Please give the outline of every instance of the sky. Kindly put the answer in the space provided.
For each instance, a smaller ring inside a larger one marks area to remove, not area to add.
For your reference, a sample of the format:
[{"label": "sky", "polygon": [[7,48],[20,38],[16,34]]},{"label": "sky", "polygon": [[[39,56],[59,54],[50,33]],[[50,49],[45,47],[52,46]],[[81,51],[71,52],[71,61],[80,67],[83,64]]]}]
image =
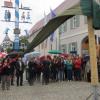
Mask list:
[{"label": "sky", "polygon": [[[20,4],[18,5],[21,6],[21,3],[23,7],[29,7],[33,10],[30,11],[31,19],[32,24],[19,24],[19,28],[21,29],[21,34],[19,35],[25,35],[24,29],[25,30],[30,30],[33,25],[37,22],[44,17],[44,11],[46,15],[49,13],[50,13],[50,8],[53,9],[54,9],[64,1],[65,0],[19,0]],[[4,11],[6,10],[10,10],[11,14],[11,20],[14,20],[14,9],[6,9],[2,7],[1,6],[5,5],[4,4],[4,1],[11,1],[9,0],[0,0],[0,43],[1,44],[5,36],[5,32],[4,34],[6,28],[7,28],[11,29],[8,31],[8,34],[10,38],[13,42],[14,38],[15,35],[13,34],[13,30],[15,26],[15,25],[14,23],[2,22],[1,20],[4,20]],[[23,11],[21,10],[19,10],[19,15],[20,17]],[[15,0],[10,0],[13,2],[14,6],[15,4],[14,5]],[[21,20],[21,16],[19,19]],[[27,13],[27,11],[24,12]]]}]

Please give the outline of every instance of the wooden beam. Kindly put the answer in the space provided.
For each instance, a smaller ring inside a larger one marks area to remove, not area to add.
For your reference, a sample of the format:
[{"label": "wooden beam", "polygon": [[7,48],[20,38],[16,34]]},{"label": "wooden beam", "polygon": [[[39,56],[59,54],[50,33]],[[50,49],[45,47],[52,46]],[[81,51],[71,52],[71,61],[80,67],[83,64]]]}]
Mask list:
[{"label": "wooden beam", "polygon": [[88,17],[88,32],[89,44],[89,48],[90,58],[91,72],[91,84],[95,86],[98,85],[98,76],[97,63],[97,58],[96,49],[95,36],[93,26],[92,17]]}]

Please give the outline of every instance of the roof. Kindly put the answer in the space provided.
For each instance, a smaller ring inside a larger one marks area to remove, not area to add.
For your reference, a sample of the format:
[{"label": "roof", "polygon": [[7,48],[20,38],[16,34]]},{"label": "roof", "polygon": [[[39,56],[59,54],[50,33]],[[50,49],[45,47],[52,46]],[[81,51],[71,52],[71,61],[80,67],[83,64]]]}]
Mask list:
[{"label": "roof", "polygon": [[11,41],[7,33],[3,41],[3,42],[7,41]]}]

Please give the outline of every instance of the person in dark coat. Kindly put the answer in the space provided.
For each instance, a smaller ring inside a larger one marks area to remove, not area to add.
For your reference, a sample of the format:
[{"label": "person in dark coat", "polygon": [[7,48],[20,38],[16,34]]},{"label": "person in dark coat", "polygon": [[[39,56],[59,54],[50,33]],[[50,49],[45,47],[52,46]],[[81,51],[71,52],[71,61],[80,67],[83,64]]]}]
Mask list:
[{"label": "person in dark coat", "polygon": [[35,58],[34,58],[30,60],[28,64],[29,70],[29,77],[28,81],[30,86],[32,86],[35,80],[36,76],[36,67],[37,65],[35,61]]},{"label": "person in dark coat", "polygon": [[50,62],[46,57],[45,60],[43,62],[43,84],[46,84],[46,86],[49,82],[50,70],[49,65],[50,67]]},{"label": "person in dark coat", "polygon": [[11,64],[10,62],[11,70],[11,85],[14,85],[14,80],[15,68],[16,67],[15,64],[16,66],[16,61],[12,61],[12,58],[11,60]]},{"label": "person in dark coat", "polygon": [[16,83],[17,81],[17,86],[19,86],[19,82],[21,87],[23,84],[23,77],[24,69],[25,67],[23,61],[22,63],[22,58],[19,58],[17,62],[16,63],[16,75],[17,79]]},{"label": "person in dark coat", "polygon": [[59,57],[58,60],[57,64],[58,70],[58,79],[59,81],[63,81],[64,79],[64,63],[63,59]]}]

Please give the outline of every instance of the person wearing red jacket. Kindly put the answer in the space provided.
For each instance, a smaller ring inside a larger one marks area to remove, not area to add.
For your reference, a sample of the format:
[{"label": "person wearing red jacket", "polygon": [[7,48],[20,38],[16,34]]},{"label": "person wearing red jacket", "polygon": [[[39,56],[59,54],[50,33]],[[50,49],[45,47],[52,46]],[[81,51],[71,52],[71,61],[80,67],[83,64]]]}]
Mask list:
[{"label": "person wearing red jacket", "polygon": [[75,80],[81,80],[81,58],[77,55],[75,59],[74,60],[74,76]]},{"label": "person wearing red jacket", "polygon": [[1,77],[1,86],[2,90],[8,89],[7,90],[11,89],[10,88],[10,82],[11,76],[10,78],[11,74],[11,66],[9,64],[9,59],[5,59],[3,62],[2,66]]}]

